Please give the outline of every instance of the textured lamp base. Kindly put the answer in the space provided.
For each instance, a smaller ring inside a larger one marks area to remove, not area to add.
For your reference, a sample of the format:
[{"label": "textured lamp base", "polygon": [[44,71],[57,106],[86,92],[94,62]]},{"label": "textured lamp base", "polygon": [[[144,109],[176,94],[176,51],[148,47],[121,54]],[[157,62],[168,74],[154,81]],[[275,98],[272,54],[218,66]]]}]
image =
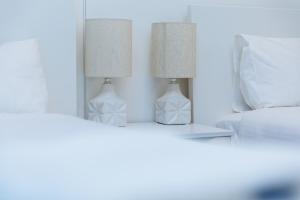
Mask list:
[{"label": "textured lamp base", "polygon": [[96,97],[89,102],[88,107],[89,111],[88,115],[88,119],[97,122],[115,126],[122,126],[120,127],[126,126],[127,122],[127,106],[125,102],[120,98],[118,97],[114,91],[114,87],[111,83],[110,79],[105,79],[105,82],[102,89],[101,93]]},{"label": "textured lamp base", "polygon": [[175,79],[172,79],[168,86],[167,92],[155,102],[155,121],[159,123],[168,125],[172,125],[179,124],[177,125],[186,124],[190,124],[191,122],[191,101],[188,99],[181,93],[179,85],[176,81]]}]

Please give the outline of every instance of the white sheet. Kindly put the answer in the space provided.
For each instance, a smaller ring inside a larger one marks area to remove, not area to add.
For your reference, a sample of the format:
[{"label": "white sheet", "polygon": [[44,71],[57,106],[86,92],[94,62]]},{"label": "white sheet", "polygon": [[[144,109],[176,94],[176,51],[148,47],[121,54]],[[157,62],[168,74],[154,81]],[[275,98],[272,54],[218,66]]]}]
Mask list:
[{"label": "white sheet", "polygon": [[159,134],[129,133],[126,128],[116,128],[100,125],[70,117],[58,115],[28,115],[0,115],[0,200],[41,200],[70,200],[92,200],[96,199],[115,200],[161,200],[220,199],[225,200],[244,199],[254,199],[252,195],[259,189],[264,188],[266,185],[270,187],[285,183],[300,184],[300,159],[298,152],[271,150],[267,152],[258,151],[250,152],[245,150],[231,149],[206,145]]},{"label": "white sheet", "polygon": [[244,140],[263,141],[285,142],[292,143],[300,143],[300,107],[287,107],[285,108],[272,108],[253,111],[245,113],[242,118],[240,125],[239,134],[240,138]]},{"label": "white sheet", "polygon": [[284,107],[280,108],[270,108],[244,112],[245,113],[237,113],[229,115],[225,117],[217,123],[216,127],[232,130],[234,133],[234,141],[238,143],[250,142],[261,143],[263,144],[273,142],[284,144],[296,144],[296,145],[300,143],[300,107]]}]

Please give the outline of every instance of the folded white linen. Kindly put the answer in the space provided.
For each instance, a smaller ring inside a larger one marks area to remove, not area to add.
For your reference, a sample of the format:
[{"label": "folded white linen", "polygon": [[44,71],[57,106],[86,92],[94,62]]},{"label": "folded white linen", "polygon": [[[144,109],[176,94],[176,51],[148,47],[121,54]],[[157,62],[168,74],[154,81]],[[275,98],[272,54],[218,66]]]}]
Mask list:
[{"label": "folded white linen", "polygon": [[239,139],[245,141],[264,142],[269,142],[296,143],[300,144],[300,107],[283,107],[281,108],[269,108],[258,110],[245,112],[240,123],[239,135]]},{"label": "folded white linen", "polygon": [[115,200],[169,200],[219,199],[226,200],[255,199],[253,195],[261,189],[285,184],[299,187],[300,179],[300,161],[299,152],[285,152],[277,150],[265,151],[250,151],[205,145],[200,143],[169,136],[163,136],[164,132],[160,134],[146,134],[147,130],[142,133],[130,131],[130,129],[110,127],[66,116],[45,114],[37,115],[28,115],[0,115],[0,199],[7,200],[22,200],[26,199],[35,200],[92,200],[96,199]]}]

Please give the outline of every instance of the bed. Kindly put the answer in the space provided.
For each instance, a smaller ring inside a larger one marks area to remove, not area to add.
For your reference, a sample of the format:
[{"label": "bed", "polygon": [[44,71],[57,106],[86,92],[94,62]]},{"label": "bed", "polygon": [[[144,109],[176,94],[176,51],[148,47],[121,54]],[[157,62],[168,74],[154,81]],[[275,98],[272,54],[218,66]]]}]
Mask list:
[{"label": "bed", "polygon": [[274,37],[300,37],[300,26],[298,26],[300,19],[300,13],[299,9],[269,8],[264,7],[234,6],[190,6],[190,21],[197,23],[198,31],[198,61],[196,73],[196,77],[191,82],[190,92],[193,100],[193,116],[194,122],[203,124],[214,125],[226,116],[235,113],[234,110],[240,105],[233,103],[241,97],[235,93],[239,85],[235,83],[235,77],[233,71],[234,66],[233,55],[236,34],[247,34]]},{"label": "bed", "polygon": [[[299,77],[295,83],[290,84],[293,89],[286,85],[280,85],[276,88],[267,87],[270,81],[268,76],[270,71],[265,70],[265,75],[261,82],[264,82],[260,92],[264,94],[274,90],[272,96],[263,96],[270,98],[263,103],[269,103],[264,110],[264,106],[258,105],[254,109],[250,105],[255,97],[262,97],[256,94],[250,96],[247,92],[241,93],[246,81],[241,81],[241,76],[246,74],[238,71],[236,65],[240,64],[237,57],[241,56],[238,51],[238,38],[245,38],[253,41],[254,36],[258,46],[265,46],[261,42],[263,37],[267,40],[281,45],[282,47],[293,40],[290,44],[299,44],[300,29],[297,24],[300,20],[300,10],[296,9],[269,8],[255,7],[223,6],[191,6],[190,11],[190,20],[198,24],[199,43],[198,41],[199,56],[197,76],[192,82],[192,86],[191,91],[193,95],[194,115],[194,122],[212,125],[216,125],[221,128],[229,129],[235,131],[235,141],[249,141],[259,143],[271,142],[290,144],[299,144],[300,126],[299,120],[300,116],[298,97],[294,97],[299,95]],[[279,51],[275,53],[274,48],[264,48],[265,54],[273,54],[267,58],[259,59],[260,61],[272,63],[270,66],[276,65],[276,62],[289,65],[289,59],[283,61],[286,51]],[[296,75],[299,76],[299,60],[298,57],[292,72],[282,74],[278,83],[291,79]],[[294,102],[282,103],[282,98],[286,98]],[[295,51],[299,57],[299,48],[297,47]],[[270,103],[269,101],[278,100],[275,104]],[[245,97],[248,97],[248,102],[243,101]],[[249,69],[247,72],[249,78]],[[283,93],[279,92],[281,88]]]},{"label": "bed", "polygon": [[129,132],[124,128],[111,127],[63,115],[51,114],[0,114],[0,121],[0,199],[6,200],[31,199],[54,199],[58,200],[75,199],[97,199],[116,200],[149,199],[153,200],[180,199],[231,199],[265,199],[260,196],[266,193],[282,192],[288,197],[297,195],[300,182],[300,159],[297,151],[275,149],[270,151],[233,149],[229,148],[210,146],[179,138],[148,133]]}]

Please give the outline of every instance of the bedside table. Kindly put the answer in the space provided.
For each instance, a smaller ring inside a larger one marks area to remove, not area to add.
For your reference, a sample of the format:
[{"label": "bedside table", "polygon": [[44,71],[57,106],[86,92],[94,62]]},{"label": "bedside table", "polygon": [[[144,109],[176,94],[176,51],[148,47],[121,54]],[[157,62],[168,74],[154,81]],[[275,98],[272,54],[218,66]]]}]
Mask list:
[{"label": "bedside table", "polygon": [[198,124],[180,125],[164,125],[153,122],[149,122],[151,123],[128,123],[127,129],[128,128],[138,131],[143,131],[147,130],[148,133],[159,134],[168,134],[184,138],[185,139],[198,140],[196,141],[202,142],[218,144],[231,144],[231,137],[233,136],[233,132],[229,130],[222,129],[203,125]]}]

